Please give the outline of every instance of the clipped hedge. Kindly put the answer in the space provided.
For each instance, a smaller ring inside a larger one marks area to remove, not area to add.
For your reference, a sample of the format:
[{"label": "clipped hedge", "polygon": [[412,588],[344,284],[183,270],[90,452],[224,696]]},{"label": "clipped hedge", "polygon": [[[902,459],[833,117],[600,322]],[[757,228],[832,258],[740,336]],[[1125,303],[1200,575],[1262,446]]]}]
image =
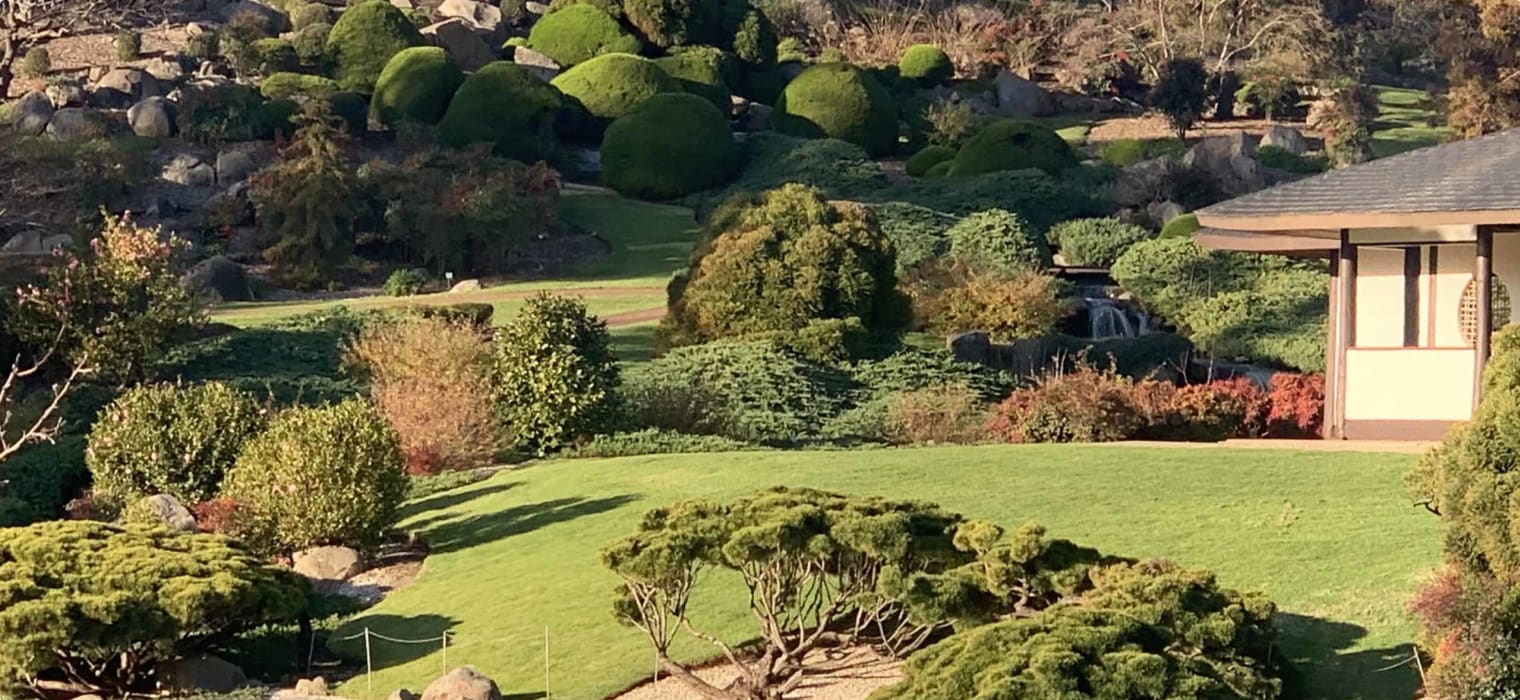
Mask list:
[{"label": "clipped hedge", "polygon": [[466,78],[456,93],[439,125],[439,140],[448,146],[461,147],[476,143],[490,143],[497,155],[531,162],[545,158],[557,148],[555,125],[563,101],[558,91],[524,67],[507,62],[493,62]]},{"label": "clipped hedge", "polygon": [[1199,230],[1201,226],[1196,213],[1188,213],[1174,217],[1164,225],[1159,235],[1161,239],[1191,238],[1192,234]]},{"label": "clipped hedge", "polygon": [[1146,229],[1111,218],[1093,218],[1066,221],[1052,227],[1048,234],[1049,241],[1059,249],[1063,258],[1068,265],[1099,267],[1109,267],[1126,251],[1136,243],[1152,238],[1152,234]]},{"label": "clipped hedge", "polygon": [[963,145],[953,161],[948,174],[956,177],[1002,171],[1037,169],[1052,175],[1058,175],[1077,166],[1079,162],[1073,150],[1055,131],[1036,123],[1016,120],[998,120],[986,126]]},{"label": "clipped hedge", "polygon": [[313,97],[321,97],[330,95],[340,90],[338,83],[327,77],[289,72],[279,72],[269,76],[262,81],[259,87],[260,93],[268,100],[290,99],[298,96]]},{"label": "clipped hedge", "polygon": [[445,115],[450,101],[465,80],[463,72],[443,48],[426,46],[410,48],[400,51],[388,62],[376,81],[370,104],[371,115],[381,123],[392,127],[404,121],[430,125],[437,124]]},{"label": "clipped hedge", "polygon": [[869,205],[883,232],[893,242],[899,274],[911,269],[922,263],[937,259],[948,250],[949,244],[947,233],[958,221],[956,217],[920,206],[903,202],[887,202]]},{"label": "clipped hedge", "polygon": [[[913,177],[927,177],[930,170],[943,163],[946,164],[953,160],[957,153],[956,149],[942,145],[931,145],[923,148],[909,158],[905,165],[905,173]],[[948,170],[948,166],[944,169]]]},{"label": "clipped hedge", "polygon": [[622,194],[647,199],[668,199],[718,186],[731,178],[738,164],[739,150],[724,114],[706,100],[696,95],[673,93],[656,95],[610,125],[601,146],[602,175],[606,184]]},{"label": "clipped hedge", "polygon": [[736,80],[737,72],[736,61],[732,55],[714,47],[697,46],[680,49],[671,55],[654,59],[655,63],[670,76],[676,79],[687,92],[698,95],[711,102],[725,115],[732,111],[731,86]]},{"label": "clipped hedge", "polygon": [[643,48],[643,43],[604,10],[589,4],[574,4],[548,13],[533,25],[528,38],[528,46],[552,59],[564,67],[570,67],[600,55],[611,53],[638,54]]},{"label": "clipped hedge", "polygon": [[1048,267],[1051,263],[1051,255],[1044,236],[1012,212],[999,209],[994,209],[971,214],[959,221],[946,232],[951,256],[959,261],[978,269],[990,271],[1010,271]]},{"label": "clipped hedge", "polygon": [[641,104],[656,94],[682,91],[680,83],[660,69],[652,60],[628,54],[604,54],[577,65],[555,77],[550,83],[589,116],[598,120],[614,120],[631,112]]},{"label": "clipped hedge", "polygon": [[949,56],[939,47],[929,44],[917,44],[908,47],[900,58],[897,66],[900,78],[912,81],[922,87],[932,87],[944,84],[954,75],[955,67]]},{"label": "clipped hedge", "polygon": [[788,84],[777,101],[772,117],[772,128],[783,133],[810,138],[838,138],[861,146],[874,156],[887,153],[895,146],[897,139],[897,122],[896,111],[891,94],[866,72],[848,64],[833,63],[815,65],[805,70]]},{"label": "clipped hedge", "polygon": [[333,62],[334,76],[343,89],[368,94],[374,89],[375,83],[391,58],[404,49],[427,45],[426,41],[416,26],[405,14],[385,0],[367,0],[344,11],[328,34],[327,53]]},{"label": "clipped hedge", "polygon": [[22,526],[63,516],[66,504],[81,493],[90,480],[85,461],[85,441],[77,436],[63,436],[53,442],[27,447],[0,463],[0,523],[0,528]]}]

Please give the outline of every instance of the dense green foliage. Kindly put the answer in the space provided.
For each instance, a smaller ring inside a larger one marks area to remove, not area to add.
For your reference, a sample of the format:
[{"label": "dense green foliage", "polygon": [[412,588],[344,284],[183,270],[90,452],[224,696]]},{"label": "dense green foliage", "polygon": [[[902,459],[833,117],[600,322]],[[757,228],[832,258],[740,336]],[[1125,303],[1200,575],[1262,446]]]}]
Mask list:
[{"label": "dense green foliage", "polygon": [[153,691],[153,671],[197,646],[266,624],[292,622],[306,608],[307,586],[294,573],[266,565],[217,535],[181,535],[164,530],[124,529],[96,522],[58,521],[21,528],[0,528],[0,684],[10,690],[59,682],[112,695]]},{"label": "dense green foliage", "polygon": [[934,87],[945,83],[954,76],[955,67],[949,56],[939,47],[929,44],[915,44],[906,49],[897,64],[901,78],[912,81],[923,87]]},{"label": "dense green foliage", "polygon": [[655,63],[664,71],[679,82],[686,91],[709,100],[725,117],[732,111],[731,86],[738,80],[738,65],[733,55],[716,48],[707,46],[683,47],[671,55],[654,59]]},{"label": "dense green foliage", "polygon": [[895,287],[895,256],[890,243],[867,209],[857,204],[826,201],[817,190],[800,185],[789,186],[733,201],[711,217],[708,241],[694,253],[689,270],[670,284],[668,312],[660,328],[661,341],[668,347],[769,332],[795,332],[815,321],[856,319],[861,327],[874,334],[892,334],[906,323],[905,305]]},{"label": "dense green foliage", "polygon": [[0,512],[0,528],[22,526],[41,521],[57,519],[63,515],[65,505],[82,491],[90,479],[85,463],[85,446],[82,437],[64,436],[54,442],[30,446],[0,463]]},{"label": "dense green foliage", "polygon": [[336,404],[288,409],[274,418],[264,432],[249,440],[226,477],[221,495],[236,503],[233,530],[261,551],[286,553],[318,545],[344,545],[363,549],[376,546],[394,521],[407,489],[397,434],[371,404],[357,398]]},{"label": "dense green foliage", "polygon": [[603,10],[590,4],[574,4],[550,12],[534,24],[528,39],[528,46],[546,55],[564,67],[574,66],[596,56],[611,53],[639,54],[643,43]]},{"label": "dense green foliage", "polygon": [[333,401],[365,393],[365,387],[343,373],[343,348],[371,318],[340,306],[280,320],[267,325],[239,330],[179,346],[168,353],[161,374],[189,381],[217,381],[257,396],[269,396],[279,403]]},{"label": "dense green foliage", "polygon": [[1037,169],[1052,175],[1058,175],[1078,165],[1078,161],[1071,147],[1053,130],[1033,122],[1010,120],[999,120],[988,125],[962,145],[953,161],[948,174],[957,177],[1001,171]]},{"label": "dense green foliage", "polygon": [[809,138],[837,138],[860,146],[872,155],[883,155],[896,145],[898,129],[893,96],[869,74],[847,63],[814,64],[788,83],[777,102],[772,117],[772,127],[782,133]]},{"label": "dense green foliage", "polygon": [[1033,229],[1016,214],[1000,209],[993,209],[968,215],[950,227],[946,233],[950,255],[959,261],[980,270],[1001,271],[1048,267],[1051,263],[1051,253],[1043,235]]},{"label": "dense green foliage", "polygon": [[334,24],[328,36],[327,53],[334,66],[335,78],[344,89],[367,94],[374,89],[376,81],[391,58],[404,49],[427,45],[418,28],[398,9],[384,0],[368,0],[345,10]]},{"label": "dense green foliage", "polygon": [[265,423],[264,408],[250,395],[219,383],[210,382],[185,385],[143,385],[128,390],[105,409],[90,433],[87,460],[95,493],[123,505],[156,494],[168,494],[189,505],[213,498],[245,442],[260,431]]},{"label": "dense green foliage", "polygon": [[404,121],[430,125],[438,123],[443,118],[452,98],[464,81],[464,76],[454,61],[442,47],[413,47],[398,52],[388,61],[376,81],[371,101],[371,113],[378,122],[392,127]]},{"label": "dense green foliage", "polygon": [[333,18],[331,9],[321,2],[302,3],[288,12],[292,28],[295,32],[300,32],[311,26],[318,24],[330,24]]},{"label": "dense green foliage", "polygon": [[518,449],[543,454],[569,445],[581,438],[605,431],[617,419],[617,390],[621,379],[619,367],[612,352],[605,322],[589,314],[582,300],[541,293],[529,298],[517,316],[497,331],[494,356],[498,411],[509,443]]},{"label": "dense green foliage", "polygon": [[645,101],[659,93],[681,92],[681,85],[648,59],[628,54],[604,54],[579,64],[555,77],[550,83],[594,120],[613,120],[629,113]]},{"label": "dense green foliage", "polygon": [[424,272],[413,268],[402,268],[394,271],[388,276],[384,287],[386,294],[396,297],[414,296],[422,292],[428,281]]},{"label": "dense green foliage", "polygon": [[1163,227],[1158,237],[1166,239],[1182,238],[1189,239],[1201,226],[1195,213],[1188,213],[1179,215],[1166,222]]},{"label": "dense green foliage", "polygon": [[1201,60],[1194,58],[1175,58],[1162,65],[1159,72],[1159,77],[1149,97],[1151,106],[1164,114],[1179,138],[1184,138],[1188,129],[1203,116],[1208,100],[1208,73]]},{"label": "dense green foliage", "polygon": [[1112,275],[1124,288],[1136,294],[1149,310],[1169,320],[1189,335],[1200,350],[1222,357],[1245,356],[1254,360],[1307,371],[1320,371],[1324,368],[1328,278],[1321,267],[1271,256],[1204,251],[1188,238],[1164,238],[1136,243],[1113,264]]},{"label": "dense green foliage", "polygon": [[942,145],[931,145],[923,148],[909,158],[905,165],[905,172],[909,175],[915,177],[924,177],[930,169],[942,163],[946,163],[953,160],[957,153],[956,149]]},{"label": "dense green foliage", "polygon": [[557,90],[541,80],[524,67],[505,62],[493,62],[468,77],[459,88],[439,125],[439,140],[446,145],[461,147],[476,143],[490,143],[495,154],[531,162],[545,158],[557,148],[555,125],[563,101]]},{"label": "dense green foliage", "polygon": [[273,265],[276,276],[289,285],[306,288],[321,287],[331,280],[335,269],[348,260],[354,246],[355,202],[358,190],[347,151],[343,147],[337,121],[322,101],[308,102],[293,144],[282,150],[279,161],[252,178],[249,196],[254,206],[258,225],[275,242],[263,251],[264,258]]},{"label": "dense green foliage", "polygon": [[317,97],[326,96],[339,91],[339,86],[337,82],[323,76],[311,75],[289,72],[279,72],[268,76],[261,81],[259,88],[260,92],[265,98],[273,100],[300,97]]},{"label": "dense green foliage", "polygon": [[649,99],[628,114],[615,120],[607,129],[601,147],[602,177],[607,184],[622,194],[647,199],[668,199],[719,186],[731,177],[738,163],[739,152],[726,117],[707,100],[691,94],[659,94]]},{"label": "dense green foliage", "polygon": [[1049,242],[1059,250],[1062,257],[1068,265],[1096,267],[1108,267],[1135,243],[1152,238],[1152,234],[1143,228],[1110,218],[1070,220],[1052,227],[1048,233]]},{"label": "dense green foliage", "polygon": [[922,263],[938,258],[949,249],[947,233],[957,222],[957,218],[922,206],[900,202],[888,202],[869,206],[875,216],[882,231],[893,244],[899,273],[912,269]]}]

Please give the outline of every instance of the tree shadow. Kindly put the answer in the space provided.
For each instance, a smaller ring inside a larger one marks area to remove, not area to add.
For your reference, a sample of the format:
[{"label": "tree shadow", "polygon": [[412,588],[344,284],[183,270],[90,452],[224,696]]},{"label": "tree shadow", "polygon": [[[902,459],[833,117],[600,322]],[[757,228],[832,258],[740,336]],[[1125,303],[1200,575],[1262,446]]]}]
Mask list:
[{"label": "tree shadow", "polygon": [[370,614],[357,617],[345,623],[328,638],[327,647],[338,657],[359,665],[359,674],[363,673],[366,656],[365,629],[369,631],[369,659],[373,671],[404,664],[441,651],[443,634],[457,626],[458,621],[449,617],[431,614],[413,615]]},{"label": "tree shadow", "polygon": [[1418,672],[1413,664],[1397,665],[1411,658],[1414,648],[1407,644],[1384,648],[1346,651],[1366,636],[1366,630],[1358,625],[1284,612],[1279,612],[1275,619],[1280,640],[1287,649],[1290,665],[1285,675],[1283,698],[1351,700],[1366,700],[1414,697],[1420,685]]},{"label": "tree shadow", "polygon": [[612,510],[637,499],[638,495],[620,495],[600,499],[564,498],[517,506],[489,513],[463,518],[441,519],[419,532],[433,553],[449,552],[468,548],[525,533],[550,525]]},{"label": "tree shadow", "polygon": [[[476,484],[465,486],[439,494],[434,495],[409,503],[401,509],[400,518],[404,519],[432,511],[447,510],[478,499],[504,492],[521,485],[520,480],[487,485]],[[415,523],[410,527],[426,527],[427,521]],[[447,514],[442,514],[428,520],[437,520],[448,516]]]},{"label": "tree shadow", "polygon": [[502,697],[503,700],[537,700],[548,697],[547,693],[540,691],[541,692],[520,693],[504,694]]}]

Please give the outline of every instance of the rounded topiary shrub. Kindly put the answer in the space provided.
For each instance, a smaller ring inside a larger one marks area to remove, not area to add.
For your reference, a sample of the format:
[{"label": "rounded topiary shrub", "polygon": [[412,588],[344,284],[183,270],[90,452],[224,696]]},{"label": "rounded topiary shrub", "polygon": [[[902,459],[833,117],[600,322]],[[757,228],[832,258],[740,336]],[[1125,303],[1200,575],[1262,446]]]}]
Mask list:
[{"label": "rounded topiary shrub", "polygon": [[397,434],[367,400],[351,399],[338,404],[290,409],[275,418],[266,431],[247,443],[228,474],[222,495],[236,503],[236,530],[259,549],[271,552],[288,552],[321,545],[339,545],[365,548],[377,544],[396,518],[397,511],[408,490]]},{"label": "rounded topiary shrub", "polygon": [[899,74],[902,79],[913,81],[922,87],[932,87],[944,84],[954,75],[955,67],[949,56],[939,47],[929,44],[917,44],[906,48],[898,63]]},{"label": "rounded topiary shrub", "polygon": [[680,84],[648,59],[628,54],[606,54],[577,65],[554,78],[552,84],[594,119],[611,120],[627,114],[654,95],[662,93],[682,92]]},{"label": "rounded topiary shrub", "polygon": [[293,47],[302,63],[311,66],[323,66],[325,62],[327,43],[333,26],[325,21],[307,26],[296,32],[291,39]]},{"label": "rounded topiary shrub", "polygon": [[464,81],[464,74],[444,49],[439,47],[412,47],[399,52],[389,61],[377,80],[370,104],[371,112],[376,121],[391,126],[407,121],[431,125],[442,119],[453,96]]},{"label": "rounded topiary shrub", "polygon": [[732,110],[730,86],[737,82],[737,62],[732,55],[714,47],[697,46],[677,50],[673,55],[654,59],[655,63],[669,75],[677,80],[686,91],[705,98],[726,115]]},{"label": "rounded topiary shrub", "polygon": [[1001,209],[995,209],[970,214],[946,231],[951,257],[976,269],[991,271],[1009,271],[1050,266],[1051,262],[1049,247],[1043,235],[1034,230],[1016,214]]},{"label": "rounded topiary shrub", "polygon": [[873,155],[880,155],[892,150],[897,138],[897,122],[896,111],[890,93],[864,71],[844,63],[817,64],[805,70],[788,84],[777,101],[772,117],[772,125],[777,131],[807,138],[837,138],[860,145]]},{"label": "rounded topiary shrub", "polygon": [[1108,267],[1134,244],[1152,237],[1150,232],[1141,227],[1111,218],[1094,218],[1067,221],[1053,226],[1047,235],[1048,242],[1058,248],[1066,264],[1079,266]]},{"label": "rounded topiary shrub", "polygon": [[938,145],[931,145],[925,147],[909,158],[905,165],[905,173],[914,177],[923,177],[935,166],[953,160],[956,154],[956,149],[948,146]]},{"label": "rounded topiary shrub", "polygon": [[495,338],[493,372],[497,390],[497,412],[510,443],[517,449],[543,454],[571,444],[577,440],[610,431],[617,417],[617,392],[621,379],[620,369],[612,350],[605,322],[589,313],[581,299],[540,293],[528,299],[519,314],[499,330]]},{"label": "rounded topiary shrub", "polygon": [[958,152],[948,174],[952,176],[964,176],[991,172],[1030,169],[1038,169],[1050,174],[1058,174],[1079,164],[1076,154],[1061,136],[1045,126],[1031,122],[1015,120],[999,120],[985,127],[965,143]]},{"label": "rounded topiary shrub", "polygon": [[476,143],[490,143],[497,155],[531,162],[543,159],[556,149],[555,124],[563,100],[555,88],[541,80],[525,67],[506,62],[493,62],[466,78],[456,93],[439,125],[439,140],[446,145],[461,147]]},{"label": "rounded topiary shrub", "polygon": [[206,384],[138,386],[116,399],[103,412],[89,434],[86,462],[93,478],[95,492],[123,504],[154,494],[168,494],[189,505],[213,498],[245,442],[264,427],[264,408],[250,395],[214,381]]},{"label": "rounded topiary shrub", "polygon": [[935,179],[948,177],[953,163],[953,159],[937,163],[927,169],[922,177],[925,179]]},{"label": "rounded topiary shrub", "polygon": [[642,42],[603,10],[588,4],[569,5],[546,15],[533,25],[528,40],[529,47],[551,58],[562,66],[573,66],[596,56],[611,53],[639,53],[643,47]]},{"label": "rounded topiary shrub", "polygon": [[1196,213],[1187,213],[1175,217],[1166,223],[1159,234],[1159,238],[1167,239],[1176,238],[1189,238],[1195,232],[1201,228]]},{"label": "rounded topiary shrub", "polygon": [[291,42],[278,38],[266,38],[257,40],[251,44],[252,55],[256,58],[258,72],[264,75],[270,75],[276,73],[294,71],[300,67],[300,58]]},{"label": "rounded topiary shrub", "polygon": [[293,29],[298,32],[316,24],[330,24],[332,19],[332,11],[324,4],[320,2],[304,3],[289,12],[290,21]]},{"label": "rounded topiary shrub", "polygon": [[745,3],[726,0],[623,0],[622,4],[626,21],[632,26],[650,43],[662,49],[678,46],[727,43],[745,9]]},{"label": "rounded topiary shrub", "polygon": [[721,185],[732,176],[739,162],[739,150],[725,115],[707,101],[696,95],[673,93],[653,96],[630,113],[614,121],[607,129],[601,147],[602,175],[607,185],[623,194],[648,199],[668,199]]},{"label": "rounded topiary shrub", "polygon": [[288,72],[280,72],[269,76],[263,80],[259,87],[260,92],[265,98],[273,100],[292,98],[298,96],[312,97],[329,95],[341,89],[336,81],[320,76]]},{"label": "rounded topiary shrub", "polygon": [[777,62],[779,38],[773,23],[760,8],[751,6],[741,20],[729,44],[735,56],[745,63],[755,67],[771,67]]},{"label": "rounded topiary shrub", "polygon": [[404,49],[427,44],[416,26],[398,9],[384,0],[368,0],[343,12],[328,34],[327,53],[333,64],[335,78],[344,89],[367,94],[373,90],[376,81],[391,58]]}]

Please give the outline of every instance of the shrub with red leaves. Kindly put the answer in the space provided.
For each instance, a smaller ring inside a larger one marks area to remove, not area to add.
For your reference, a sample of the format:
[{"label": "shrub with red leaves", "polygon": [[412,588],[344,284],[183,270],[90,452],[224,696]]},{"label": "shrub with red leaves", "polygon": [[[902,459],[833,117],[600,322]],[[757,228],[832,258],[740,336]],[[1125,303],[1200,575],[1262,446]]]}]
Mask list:
[{"label": "shrub with red leaves", "polygon": [[1323,420],[1325,397],[1324,392],[1325,382],[1323,374],[1284,374],[1274,375],[1271,381],[1268,396],[1270,407],[1267,417],[1267,434],[1271,437],[1315,437],[1319,435]]},{"label": "shrub with red leaves", "polygon": [[234,525],[237,515],[238,505],[236,501],[226,498],[217,498],[193,505],[190,509],[195,518],[197,527],[200,532],[207,533],[227,534],[234,530]]}]

